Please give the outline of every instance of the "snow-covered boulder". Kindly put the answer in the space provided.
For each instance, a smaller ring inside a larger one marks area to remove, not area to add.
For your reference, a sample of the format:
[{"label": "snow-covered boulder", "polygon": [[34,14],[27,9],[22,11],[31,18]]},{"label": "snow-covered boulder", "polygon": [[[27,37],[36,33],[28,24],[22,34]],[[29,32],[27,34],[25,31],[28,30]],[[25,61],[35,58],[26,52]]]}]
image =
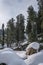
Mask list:
[{"label": "snow-covered boulder", "polygon": [[3,63],[5,63],[7,65],[26,65],[24,61],[14,52],[10,51],[4,51],[0,53],[0,64]]},{"label": "snow-covered boulder", "polygon": [[42,62],[43,64],[43,51],[39,51],[41,52],[36,53],[27,57],[29,58],[25,60],[25,63],[28,65],[43,65]]},{"label": "snow-covered boulder", "polygon": [[39,49],[39,45],[40,47],[39,43],[35,42],[33,42],[27,46],[26,50],[30,49],[28,48]]},{"label": "snow-covered boulder", "polygon": [[37,51],[37,50],[32,48],[28,48],[30,49],[26,50],[26,55],[31,55],[38,52]]},{"label": "snow-covered boulder", "polygon": [[33,54],[37,52],[38,52],[39,46],[40,46],[39,43],[35,42],[34,42],[30,44],[29,44],[26,49],[26,54],[29,55]]}]

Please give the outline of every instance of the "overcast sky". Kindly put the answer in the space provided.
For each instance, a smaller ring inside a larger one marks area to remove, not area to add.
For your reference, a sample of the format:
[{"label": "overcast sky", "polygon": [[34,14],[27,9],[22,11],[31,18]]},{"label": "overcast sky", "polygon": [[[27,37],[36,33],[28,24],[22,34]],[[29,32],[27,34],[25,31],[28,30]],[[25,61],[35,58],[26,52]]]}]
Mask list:
[{"label": "overcast sky", "polygon": [[38,11],[37,1],[35,0],[0,0],[0,29],[2,25],[2,23],[4,23],[6,27],[6,24],[9,19],[13,17],[15,20],[16,18],[16,16],[21,13],[25,16],[26,19],[27,15],[27,9],[31,4],[33,6],[36,11]]}]

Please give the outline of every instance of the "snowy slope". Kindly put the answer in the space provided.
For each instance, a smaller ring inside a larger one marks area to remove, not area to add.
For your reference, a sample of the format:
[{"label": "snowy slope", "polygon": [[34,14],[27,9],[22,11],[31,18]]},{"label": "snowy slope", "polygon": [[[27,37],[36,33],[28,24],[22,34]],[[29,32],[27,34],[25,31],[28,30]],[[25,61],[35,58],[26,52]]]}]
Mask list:
[{"label": "snowy slope", "polygon": [[13,52],[13,49],[9,48],[5,48],[1,50],[0,49],[0,54],[2,52],[9,51]]},{"label": "snowy slope", "polygon": [[25,63],[15,52],[7,50],[4,50],[0,52],[0,63],[4,63],[8,65],[27,65]]},{"label": "snowy slope", "polygon": [[24,51],[15,51],[15,53],[23,59],[26,59],[27,57],[26,52]]},{"label": "snowy slope", "polygon": [[41,51],[32,55],[28,56],[28,59],[24,60],[27,65],[43,65],[43,51]]}]

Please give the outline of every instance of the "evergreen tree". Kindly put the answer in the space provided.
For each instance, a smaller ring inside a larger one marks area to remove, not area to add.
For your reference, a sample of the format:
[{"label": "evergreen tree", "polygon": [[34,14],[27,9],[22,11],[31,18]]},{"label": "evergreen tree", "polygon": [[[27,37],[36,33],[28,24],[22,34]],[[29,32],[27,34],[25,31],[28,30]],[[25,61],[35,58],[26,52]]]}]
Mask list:
[{"label": "evergreen tree", "polygon": [[38,11],[38,16],[37,27],[37,33],[40,34],[41,32],[41,21],[40,17],[41,17],[40,11]]},{"label": "evergreen tree", "polygon": [[4,49],[4,24],[2,24],[2,46]]},{"label": "evergreen tree", "polygon": [[37,22],[36,18],[37,20],[37,16],[36,12],[35,12],[33,7],[31,6],[29,7],[27,13],[28,11],[28,14],[27,23],[28,21],[27,25],[27,29],[29,40],[30,41],[36,41],[37,39],[37,24],[36,20]]},{"label": "evergreen tree", "polygon": [[31,23],[28,19],[27,21],[26,32],[27,34],[31,33],[31,27],[32,29]]},{"label": "evergreen tree", "polygon": [[37,0],[38,2],[39,9],[38,14],[38,27],[39,29],[38,28],[39,35],[42,39],[39,41],[43,42],[43,0]]},{"label": "evergreen tree", "polygon": [[17,35],[16,39],[20,42],[20,41],[24,41],[24,27],[25,29],[24,24],[24,16],[21,14],[17,16],[17,21],[16,25]]},{"label": "evergreen tree", "polygon": [[15,31],[14,20],[12,17],[8,22],[7,25],[7,45],[11,47],[11,44],[15,42]]},{"label": "evergreen tree", "polygon": [[41,31],[43,34],[43,0],[37,0],[38,2],[39,7],[38,16],[38,25],[40,26],[38,26],[41,34]]}]

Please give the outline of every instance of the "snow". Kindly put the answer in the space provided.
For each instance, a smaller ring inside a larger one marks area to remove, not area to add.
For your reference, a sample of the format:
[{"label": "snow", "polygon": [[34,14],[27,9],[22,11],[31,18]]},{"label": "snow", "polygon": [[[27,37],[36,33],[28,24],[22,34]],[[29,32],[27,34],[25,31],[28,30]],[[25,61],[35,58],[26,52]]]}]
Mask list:
[{"label": "snow", "polygon": [[9,51],[13,52],[13,49],[9,48],[5,48],[1,50],[0,49],[0,53],[5,51]]},{"label": "snow", "polygon": [[32,47],[34,49],[39,49],[39,45],[40,47],[39,43],[35,42],[32,42],[34,43],[29,44],[26,49],[27,50]]},{"label": "snow", "polygon": [[28,41],[28,35],[25,33],[24,35]]},{"label": "snow", "polygon": [[14,49],[14,50],[18,48],[18,46],[12,48]]},{"label": "snow", "polygon": [[21,43],[22,46],[28,44],[28,41],[23,41],[25,42]]},{"label": "snow", "polygon": [[7,48],[7,44],[5,42],[4,47],[5,48]]},{"label": "snow", "polygon": [[16,54],[22,58],[22,59],[26,59],[27,57],[26,52],[24,51],[16,51]]},{"label": "snow", "polygon": [[41,51],[32,55],[28,56],[28,59],[24,60],[27,65],[42,65],[43,61],[43,51]]},{"label": "snow", "polygon": [[[43,65],[43,50],[40,51],[40,52],[30,55],[26,56],[26,51],[14,51],[10,48],[5,48],[2,50],[0,50],[0,63],[4,63],[8,65]],[[27,58],[27,59],[26,60],[26,58]]]},{"label": "snow", "polygon": [[4,48],[3,51],[13,51],[13,49],[9,48]]},{"label": "snow", "polygon": [[14,52],[9,50],[6,50],[6,47],[5,50],[1,51],[0,54],[0,63],[4,63],[8,65],[26,65],[24,61]]}]

